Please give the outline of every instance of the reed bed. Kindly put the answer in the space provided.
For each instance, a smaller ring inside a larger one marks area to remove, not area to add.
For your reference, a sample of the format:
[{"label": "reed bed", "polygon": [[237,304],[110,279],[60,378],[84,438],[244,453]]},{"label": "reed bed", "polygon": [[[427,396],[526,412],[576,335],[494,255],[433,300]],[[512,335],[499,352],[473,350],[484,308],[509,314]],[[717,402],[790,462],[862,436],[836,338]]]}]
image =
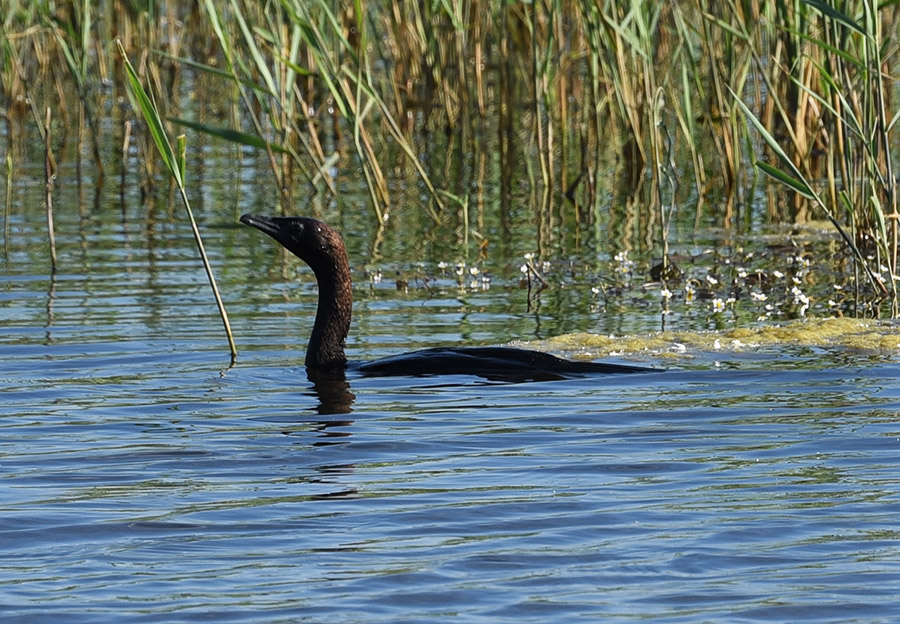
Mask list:
[{"label": "reed bed", "polygon": [[[55,4],[7,0],[0,16],[0,89],[10,145],[22,134],[40,131],[40,110],[53,109],[56,122],[90,144],[99,186],[103,170],[96,111],[111,111],[128,83],[113,44],[118,39],[170,125],[262,151],[274,182],[273,202],[293,213],[299,197],[339,194],[341,178],[363,176],[378,228],[391,222],[396,171],[415,177],[423,190],[422,214],[436,229],[464,223],[467,241],[480,242],[478,211],[485,209],[471,191],[476,173],[453,175],[447,162],[456,158],[467,172],[483,171],[485,159],[499,159],[500,211],[508,208],[511,179],[529,178],[533,188],[536,247],[562,222],[591,224],[610,204],[627,205],[652,239],[665,267],[670,226],[677,206],[693,206],[695,221],[745,227],[762,196],[768,222],[787,223],[829,219],[853,256],[862,310],[877,313],[886,299],[893,316],[900,314],[896,283],[899,239],[895,172],[899,2],[780,0],[657,3],[649,0],[542,0],[500,3],[481,0],[446,0],[441,2],[288,0],[169,3],[82,0]],[[143,124],[128,128],[141,150],[147,192],[153,192],[160,171]],[[201,105],[185,106],[185,76],[204,88]],[[449,154],[435,154],[433,136],[445,136]]]}]

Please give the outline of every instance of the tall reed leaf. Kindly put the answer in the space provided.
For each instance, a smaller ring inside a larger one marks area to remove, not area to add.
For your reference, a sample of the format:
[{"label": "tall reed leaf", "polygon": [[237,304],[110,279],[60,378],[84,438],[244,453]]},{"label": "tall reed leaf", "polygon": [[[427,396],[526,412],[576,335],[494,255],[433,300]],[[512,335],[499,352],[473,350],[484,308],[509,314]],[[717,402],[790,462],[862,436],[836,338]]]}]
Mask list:
[{"label": "tall reed leaf", "polygon": [[158,149],[166,167],[175,180],[180,189],[184,183],[181,170],[177,163],[174,151],[169,141],[155,104],[144,90],[139,78],[128,58],[120,41],[116,42],[124,62],[130,86],[130,90],[137,102],[140,111],[143,115],[149,131]]},{"label": "tall reed leaf", "polygon": [[768,146],[791,171],[794,177],[758,160],[754,163],[767,174],[790,186],[808,198],[816,198],[815,193],[803,179],[802,174],[787,155],[776,140],[729,86],[729,91],[747,119],[754,126]]},{"label": "tall reed leaf", "polygon": [[854,20],[845,14],[841,12],[827,3],[819,0],[803,0],[804,3],[816,9],[825,15],[841,23],[862,35],[868,37],[868,33]]},{"label": "tall reed leaf", "polygon": [[809,186],[798,180],[788,175],[782,171],[762,161],[756,161],[755,165],[765,173],[777,181],[789,187],[796,192],[809,199],[815,199]]},{"label": "tall reed leaf", "polygon": [[275,143],[267,143],[267,141],[258,135],[241,132],[230,128],[215,126],[178,118],[171,117],[167,119],[176,124],[187,127],[202,133],[213,136],[235,143],[259,149],[266,149],[267,146],[276,152],[283,153],[290,151]]},{"label": "tall reed leaf", "polygon": [[137,108],[146,121],[151,134],[167,168],[178,186],[192,229],[193,234],[226,332],[233,364],[236,358],[237,352],[225,307],[218,290],[213,272],[209,262],[201,236],[191,209],[184,185],[184,165],[185,143],[183,136],[178,139],[179,151],[178,156],[174,151],[163,126],[157,107],[145,90],[128,58],[121,41],[116,40],[117,46],[124,63],[130,89],[137,103]]},{"label": "tall reed leaf", "polygon": [[256,69],[262,77],[271,95],[277,95],[278,91],[268,65],[257,45],[254,36],[243,17],[240,8],[234,0],[231,3],[233,11],[232,14],[237,22],[240,29],[244,37],[245,43],[255,64]]},{"label": "tall reed leaf", "polygon": [[815,202],[825,216],[833,225],[864,270],[872,285],[886,295],[887,290],[882,280],[877,277],[853,239],[847,232],[821,198],[806,181],[803,175],[786,154],[775,139],[729,86],[729,91],[749,122],[756,128],[766,143],[778,156],[781,161],[791,170],[792,176],[762,161],[756,160],[755,165],[768,175]]}]

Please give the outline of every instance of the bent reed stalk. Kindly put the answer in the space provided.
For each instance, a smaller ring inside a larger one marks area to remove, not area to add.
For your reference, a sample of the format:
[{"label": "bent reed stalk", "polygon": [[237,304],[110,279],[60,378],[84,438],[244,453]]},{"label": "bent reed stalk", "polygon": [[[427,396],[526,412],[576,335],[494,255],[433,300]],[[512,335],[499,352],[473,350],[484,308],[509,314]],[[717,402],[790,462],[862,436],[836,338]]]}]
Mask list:
[{"label": "bent reed stalk", "polygon": [[191,209],[185,186],[185,140],[183,136],[178,137],[178,152],[174,151],[169,141],[157,108],[152,98],[148,96],[120,41],[116,41],[117,46],[125,67],[130,87],[130,93],[134,96],[133,104],[134,110],[142,114],[163,160],[178,188],[191,226],[193,235],[221,317],[229,345],[232,363],[236,360],[237,352],[227,313],[216,283],[195,218]]},{"label": "bent reed stalk", "polygon": [[[71,3],[71,10],[52,13],[48,5],[9,0],[1,11],[0,84],[9,119],[20,119],[22,102],[38,100],[38,109],[59,106],[66,81],[84,81],[78,91],[87,111],[101,109],[100,76],[118,76],[108,65],[110,42],[119,36],[126,50],[151,50],[146,72],[162,102],[179,101],[179,72],[189,72],[223,88],[210,94],[228,114],[215,123],[173,114],[172,120],[211,137],[264,150],[283,212],[292,211],[295,195],[340,193],[339,179],[358,176],[365,181],[375,219],[383,226],[392,213],[393,171],[408,167],[422,184],[423,212],[436,228],[449,227],[455,211],[444,205],[445,192],[462,197],[481,184],[448,179],[446,157],[435,150],[435,136],[447,136],[447,157],[469,160],[499,158],[501,210],[509,210],[515,172],[534,172],[535,202],[550,197],[559,214],[534,207],[535,231],[544,236],[561,220],[593,224],[612,198],[653,230],[656,247],[664,248],[668,219],[661,204],[695,204],[695,223],[747,224],[758,221],[755,190],[760,178],[769,181],[764,221],[794,223],[827,217],[837,228],[866,281],[862,289],[875,302],[887,292],[893,316],[900,314],[896,281],[900,251],[900,229],[893,159],[900,93],[891,77],[900,73],[898,46],[900,3],[852,0],[836,4],[815,0],[705,3],[695,0],[659,4],[651,0],[546,0],[500,3],[478,0],[413,3],[358,0],[340,5],[320,0],[237,0],[186,7],[148,5],[142,9],[110,0]],[[746,113],[758,121],[793,166],[788,168]],[[51,79],[40,93],[24,93],[40,76]],[[675,178],[663,153],[682,164]],[[784,176],[748,163],[776,164]],[[56,59],[64,60],[70,76],[53,69]],[[673,189],[664,199],[659,186]]]}]

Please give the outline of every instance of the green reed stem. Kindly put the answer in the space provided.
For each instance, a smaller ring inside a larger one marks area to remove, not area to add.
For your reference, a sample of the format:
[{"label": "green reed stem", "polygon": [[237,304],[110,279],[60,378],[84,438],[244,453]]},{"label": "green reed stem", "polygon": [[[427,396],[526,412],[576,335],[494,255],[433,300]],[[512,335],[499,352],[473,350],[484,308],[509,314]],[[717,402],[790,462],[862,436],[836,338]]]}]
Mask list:
[{"label": "green reed stem", "polygon": [[118,48],[125,65],[130,90],[137,103],[135,110],[143,115],[152,136],[166,166],[178,187],[207,276],[214,295],[225,330],[233,363],[238,356],[226,310],[218,289],[214,275],[206,253],[202,238],[191,209],[185,187],[184,172],[185,144],[183,138],[178,139],[180,148],[177,154],[173,149],[163,125],[156,105],[144,89],[138,76],[130,62],[121,42],[117,41]]}]

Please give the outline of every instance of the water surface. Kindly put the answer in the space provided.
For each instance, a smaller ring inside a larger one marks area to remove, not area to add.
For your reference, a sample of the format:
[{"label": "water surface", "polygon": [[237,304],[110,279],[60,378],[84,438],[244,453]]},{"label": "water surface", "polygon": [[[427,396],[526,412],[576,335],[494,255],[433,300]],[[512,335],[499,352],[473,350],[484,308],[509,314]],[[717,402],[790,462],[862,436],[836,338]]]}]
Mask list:
[{"label": "water surface", "polygon": [[[284,622],[336,620],[343,622],[630,622],[896,622],[900,587],[900,436],[897,359],[892,352],[790,346],[672,360],[653,353],[626,354],[624,359],[667,366],[667,373],[526,384],[495,384],[468,377],[350,379],[338,405],[308,382],[301,362],[315,307],[315,288],[298,264],[281,259],[271,241],[224,218],[209,218],[204,233],[228,304],[241,355],[230,367],[222,333],[185,224],[162,216],[62,210],[58,220],[60,271],[51,278],[38,209],[15,209],[0,281],[0,609],[5,622]],[[513,257],[493,265],[490,288],[458,287],[455,273],[428,257],[422,266],[365,258],[365,240],[351,239],[357,304],[350,354],[363,359],[424,345],[531,340],[570,331],[650,333],[660,316],[636,293],[634,306],[600,305],[587,283],[568,281],[529,303]],[[410,291],[395,289],[396,270],[413,274]],[[415,281],[416,270],[436,278],[426,287]]]}]

